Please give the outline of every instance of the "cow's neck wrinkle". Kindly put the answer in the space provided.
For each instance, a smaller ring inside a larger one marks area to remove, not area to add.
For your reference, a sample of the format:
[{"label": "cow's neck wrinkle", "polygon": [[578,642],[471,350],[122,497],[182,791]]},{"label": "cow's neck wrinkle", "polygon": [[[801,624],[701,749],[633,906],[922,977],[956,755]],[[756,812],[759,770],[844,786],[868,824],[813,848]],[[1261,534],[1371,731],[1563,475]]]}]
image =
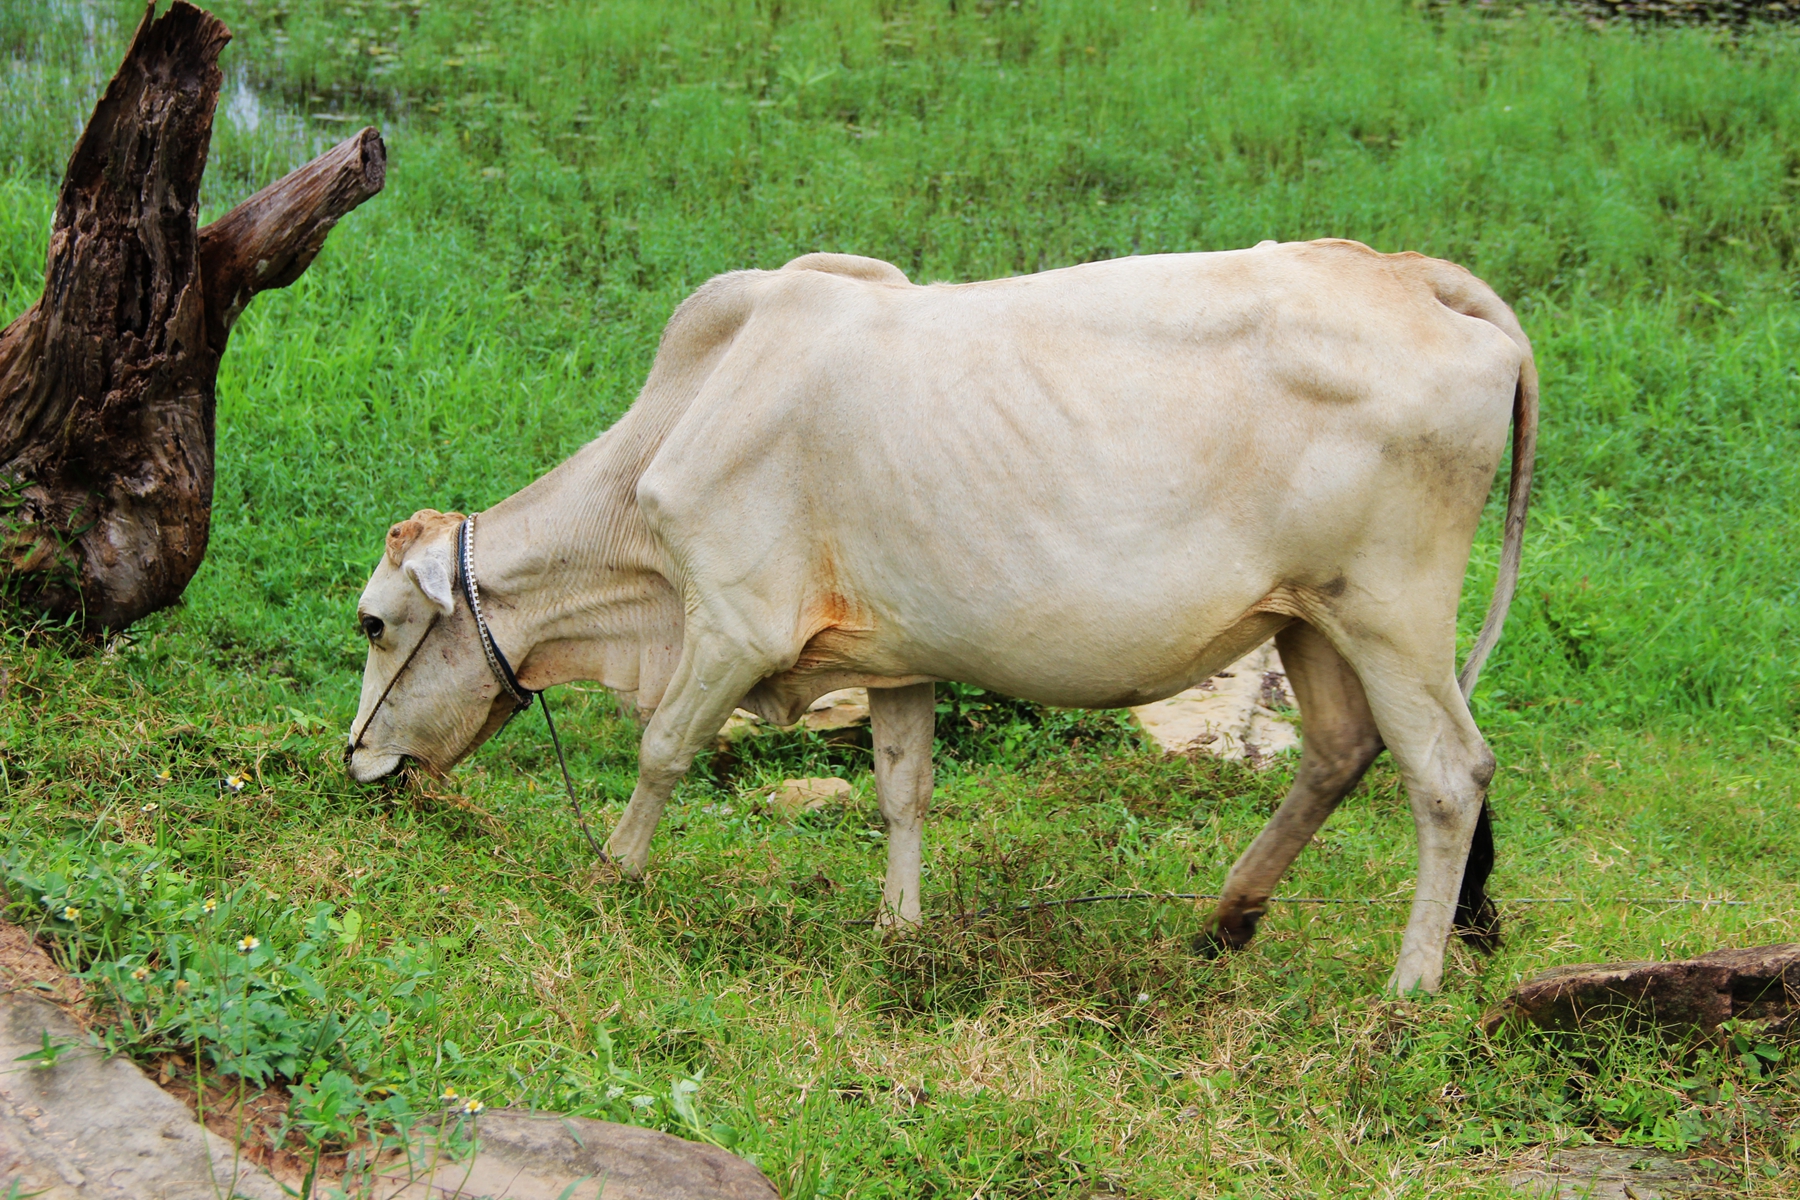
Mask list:
[{"label": "cow's neck wrinkle", "polygon": [[639,512],[635,493],[644,458],[617,428],[524,489],[478,516],[476,572],[484,610],[497,641],[517,666],[522,683],[533,690],[576,680],[591,680],[628,691],[639,691],[638,664],[646,646],[680,642],[680,603],[668,581],[672,569]]}]

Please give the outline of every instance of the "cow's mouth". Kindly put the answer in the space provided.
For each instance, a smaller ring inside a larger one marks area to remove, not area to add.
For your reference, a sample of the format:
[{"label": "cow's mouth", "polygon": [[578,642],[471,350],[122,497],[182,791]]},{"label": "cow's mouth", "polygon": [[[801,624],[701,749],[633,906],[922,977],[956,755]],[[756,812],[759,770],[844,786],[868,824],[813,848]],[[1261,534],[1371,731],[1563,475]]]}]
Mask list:
[{"label": "cow's mouth", "polygon": [[365,747],[346,746],[344,758],[346,772],[352,780],[361,783],[372,783],[396,775],[411,761],[409,756],[403,754],[378,752]]},{"label": "cow's mouth", "polygon": [[383,750],[352,742],[344,750],[345,769],[351,780],[362,783],[371,783],[398,775],[406,768],[413,767],[434,778],[442,778],[458,763],[473,753],[521,710],[503,693],[493,700],[481,726],[467,746],[446,761],[441,758],[435,764],[416,751]]}]

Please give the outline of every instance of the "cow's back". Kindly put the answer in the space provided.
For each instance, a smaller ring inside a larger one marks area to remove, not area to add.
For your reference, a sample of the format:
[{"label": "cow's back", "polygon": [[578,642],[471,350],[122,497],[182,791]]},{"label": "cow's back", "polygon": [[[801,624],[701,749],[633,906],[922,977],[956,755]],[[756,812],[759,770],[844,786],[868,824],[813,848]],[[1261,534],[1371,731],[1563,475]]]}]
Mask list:
[{"label": "cow's back", "polygon": [[762,274],[747,284],[749,314],[648,469],[638,495],[686,573],[743,592],[750,622],[789,623],[803,643],[830,625],[878,671],[898,666],[1063,703],[1111,703],[1180,687],[1253,632],[1260,614],[1275,622],[1348,587],[1377,588],[1437,556],[1464,556],[1503,445],[1521,351],[1501,329],[1440,303],[1433,259],[1379,255],[1353,243],[1302,243],[1223,253],[1134,257],[998,281],[928,286],[807,269]]}]

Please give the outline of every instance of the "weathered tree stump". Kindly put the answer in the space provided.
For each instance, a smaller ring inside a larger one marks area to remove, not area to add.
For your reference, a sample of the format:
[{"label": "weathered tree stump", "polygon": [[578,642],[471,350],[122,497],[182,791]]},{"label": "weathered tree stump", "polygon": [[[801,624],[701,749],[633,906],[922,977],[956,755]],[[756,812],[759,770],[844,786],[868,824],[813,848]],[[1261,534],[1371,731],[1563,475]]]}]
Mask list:
[{"label": "weathered tree stump", "polygon": [[370,127],[250,198],[204,229],[198,228],[198,200],[221,77],[216,61],[232,35],[213,15],[180,0],[159,19],[149,4],[128,51],[73,151],[56,206],[43,296],[0,335],[0,599],[95,629],[116,629],[176,601],[199,566],[207,544],[214,477],[215,381],[232,325],[257,292],[290,284],[311,264],[337,220],[384,186],[386,153],[378,132]]}]

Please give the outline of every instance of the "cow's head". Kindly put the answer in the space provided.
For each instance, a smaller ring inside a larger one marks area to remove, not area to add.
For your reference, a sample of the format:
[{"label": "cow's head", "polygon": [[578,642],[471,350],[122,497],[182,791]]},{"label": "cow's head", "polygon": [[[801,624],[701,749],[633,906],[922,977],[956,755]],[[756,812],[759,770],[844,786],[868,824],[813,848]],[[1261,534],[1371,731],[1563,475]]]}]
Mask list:
[{"label": "cow's head", "polygon": [[346,766],[353,779],[367,782],[395,773],[409,757],[434,774],[442,774],[496,732],[515,711],[515,702],[506,694],[488,666],[471,613],[459,589],[455,545],[462,514],[425,509],[388,530],[385,554],[360,597],[356,614],[369,644],[359,708],[346,751]]}]

